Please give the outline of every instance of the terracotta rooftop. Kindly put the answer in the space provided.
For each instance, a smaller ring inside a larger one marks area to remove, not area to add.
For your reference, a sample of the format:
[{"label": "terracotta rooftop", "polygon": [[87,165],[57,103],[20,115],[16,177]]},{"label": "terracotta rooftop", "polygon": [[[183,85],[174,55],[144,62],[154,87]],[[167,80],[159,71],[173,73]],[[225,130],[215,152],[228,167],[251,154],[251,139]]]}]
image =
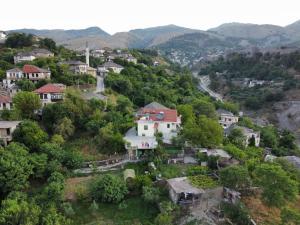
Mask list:
[{"label": "terracotta rooftop", "polygon": [[156,109],[142,108],[140,112],[142,114],[147,117],[148,117],[148,120],[156,121],[173,122],[177,122],[177,110],[171,109]]},{"label": "terracotta rooftop", "polygon": [[63,93],[65,89],[65,86],[62,84],[47,84],[43,86],[38,89],[37,89],[33,92],[41,94],[42,93]]},{"label": "terracotta rooftop", "polygon": [[40,73],[49,72],[49,71],[38,67],[33,65],[24,65],[22,71],[23,69],[23,73]]},{"label": "terracotta rooftop", "polygon": [[0,102],[3,103],[11,103],[12,101],[11,97],[10,96],[0,95]]}]

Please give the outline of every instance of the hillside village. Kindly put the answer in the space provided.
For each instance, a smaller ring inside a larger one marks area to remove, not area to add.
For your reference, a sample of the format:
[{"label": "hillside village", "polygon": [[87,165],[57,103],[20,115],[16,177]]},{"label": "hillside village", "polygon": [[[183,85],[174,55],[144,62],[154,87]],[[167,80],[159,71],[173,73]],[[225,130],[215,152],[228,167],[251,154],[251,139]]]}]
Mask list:
[{"label": "hillside village", "polygon": [[[79,224],[155,224],[159,225],[178,224],[253,224],[299,224],[300,219],[299,197],[300,169],[300,150],[291,131],[277,129],[273,124],[263,125],[256,123],[244,114],[236,103],[227,101],[217,101],[198,89],[197,80],[188,69],[172,62],[153,50],[99,48],[91,50],[87,42],[84,51],[73,51],[57,45],[53,40],[26,34],[0,32],[1,39],[5,40],[0,47],[0,74],[1,78],[0,101],[1,118],[0,125],[0,194],[1,198],[0,224]],[[259,80],[251,80],[248,85],[252,87],[264,84]],[[269,215],[273,208],[276,213]]]}]

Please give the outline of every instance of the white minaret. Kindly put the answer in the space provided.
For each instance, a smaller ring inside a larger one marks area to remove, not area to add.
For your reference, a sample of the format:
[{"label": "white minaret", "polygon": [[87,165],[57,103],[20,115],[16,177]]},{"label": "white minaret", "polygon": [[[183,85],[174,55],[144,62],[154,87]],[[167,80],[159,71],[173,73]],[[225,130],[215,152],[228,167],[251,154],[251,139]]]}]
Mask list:
[{"label": "white minaret", "polygon": [[86,55],[85,53],[86,57],[86,63],[89,67],[89,51],[88,42],[86,42]]}]

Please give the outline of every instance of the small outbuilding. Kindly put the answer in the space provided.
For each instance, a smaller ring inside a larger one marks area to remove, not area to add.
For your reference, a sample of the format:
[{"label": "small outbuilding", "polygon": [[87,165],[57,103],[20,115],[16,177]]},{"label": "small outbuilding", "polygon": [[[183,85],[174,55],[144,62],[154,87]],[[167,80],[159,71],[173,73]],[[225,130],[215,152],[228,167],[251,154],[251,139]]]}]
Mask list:
[{"label": "small outbuilding", "polygon": [[203,189],[197,188],[191,185],[187,177],[177,177],[179,178],[175,178],[169,179],[168,178],[167,183],[169,190],[169,194],[172,201],[176,204],[193,204],[200,201],[200,198],[204,191]]}]

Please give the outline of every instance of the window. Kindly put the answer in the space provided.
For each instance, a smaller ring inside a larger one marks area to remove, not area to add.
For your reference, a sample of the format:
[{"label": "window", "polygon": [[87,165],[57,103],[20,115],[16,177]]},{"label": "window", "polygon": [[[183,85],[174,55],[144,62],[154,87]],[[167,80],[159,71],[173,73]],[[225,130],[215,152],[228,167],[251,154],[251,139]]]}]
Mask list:
[{"label": "window", "polygon": [[170,124],[167,124],[167,128],[170,128]]},{"label": "window", "polygon": [[10,133],[10,128],[7,128],[6,131],[7,131],[7,135],[10,135],[11,131]]},{"label": "window", "polygon": [[44,94],[44,99],[48,99],[47,94]]},{"label": "window", "polygon": [[3,103],[3,109],[6,109],[6,103]]},{"label": "window", "polygon": [[144,125],[144,130],[148,130],[148,125]]},{"label": "window", "polygon": [[40,99],[43,99],[43,94],[40,94]]}]

